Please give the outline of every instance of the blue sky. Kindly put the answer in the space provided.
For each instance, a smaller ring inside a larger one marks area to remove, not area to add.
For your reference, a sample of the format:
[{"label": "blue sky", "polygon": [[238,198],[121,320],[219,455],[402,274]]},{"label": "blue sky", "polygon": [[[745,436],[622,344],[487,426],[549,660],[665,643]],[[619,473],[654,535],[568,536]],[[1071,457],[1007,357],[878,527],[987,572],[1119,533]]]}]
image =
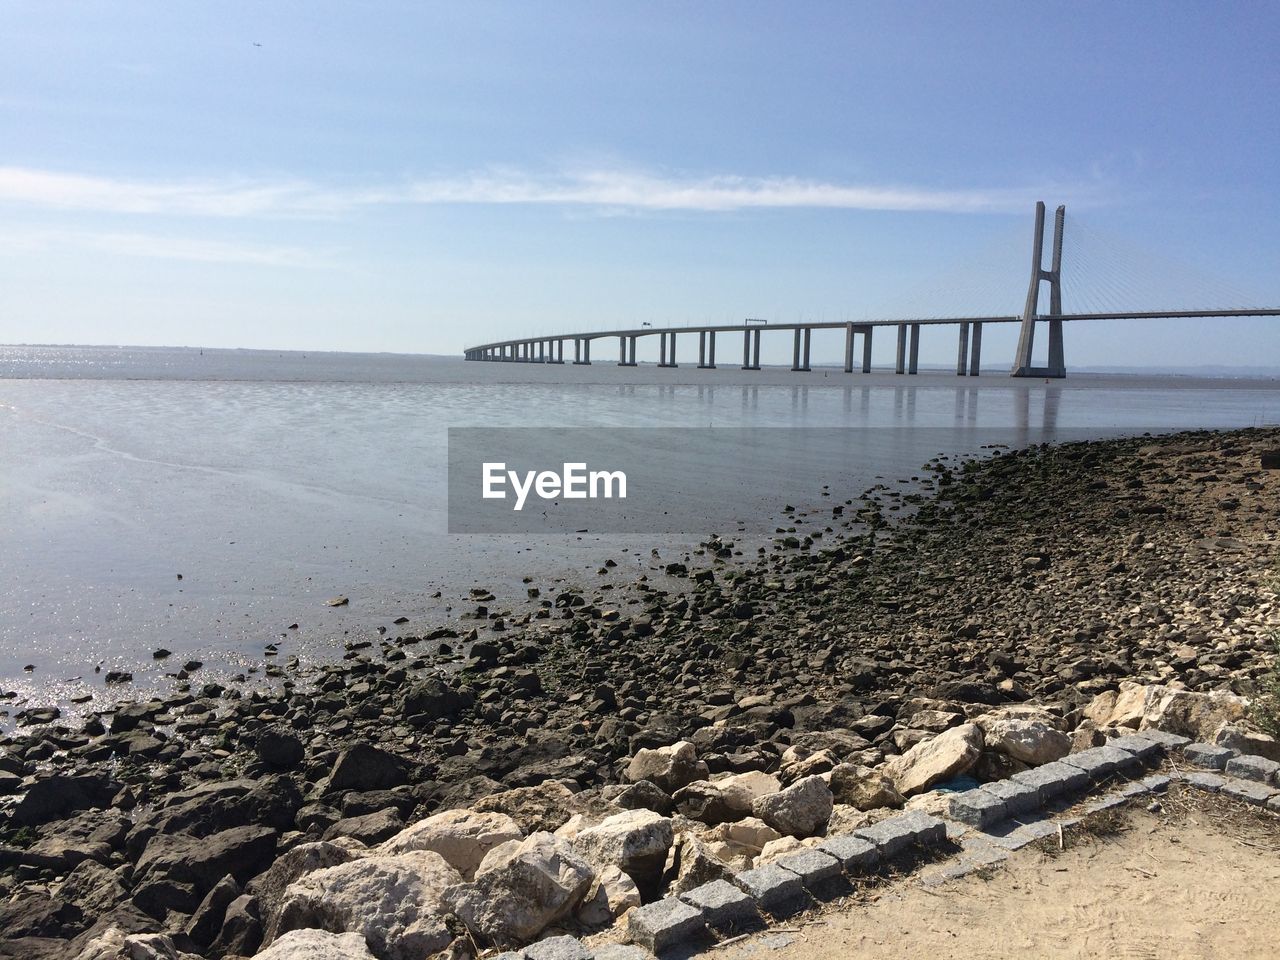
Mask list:
[{"label": "blue sky", "polygon": [[[1129,296],[1157,296],[1162,269],[1182,281],[1184,301],[1211,287],[1186,283],[1185,263],[1252,299],[1280,303],[1280,57],[1280,12],[1268,3],[453,3],[30,3],[6,4],[0,46],[0,342],[116,343],[451,352],[482,339],[642,323],[738,322],[742,317],[844,319],[918,306],[946,314],[1021,307],[1033,200],[1066,204],[1091,233],[1153,252]],[[1068,338],[1068,363],[1132,362],[1137,342],[1156,333],[1151,363],[1280,363],[1280,323],[1230,320],[1211,330],[1188,323],[1076,326]],[[924,360],[950,360],[951,337],[925,345]]]}]

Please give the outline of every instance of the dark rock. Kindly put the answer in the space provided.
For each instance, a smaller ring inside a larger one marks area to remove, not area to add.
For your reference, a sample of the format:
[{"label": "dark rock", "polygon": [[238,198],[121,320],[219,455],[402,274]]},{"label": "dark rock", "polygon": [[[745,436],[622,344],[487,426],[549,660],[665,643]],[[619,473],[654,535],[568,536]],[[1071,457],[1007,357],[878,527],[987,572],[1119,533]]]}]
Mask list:
[{"label": "dark rock", "polygon": [[409,764],[402,758],[365,743],[358,743],[342,752],[335,763],[328,786],[330,792],[353,790],[361,791],[387,789],[406,784],[409,778]]},{"label": "dark rock", "polygon": [[298,766],[304,758],[305,752],[302,742],[298,737],[284,730],[268,729],[258,735],[255,745],[256,754],[268,768],[285,771],[291,770]]}]

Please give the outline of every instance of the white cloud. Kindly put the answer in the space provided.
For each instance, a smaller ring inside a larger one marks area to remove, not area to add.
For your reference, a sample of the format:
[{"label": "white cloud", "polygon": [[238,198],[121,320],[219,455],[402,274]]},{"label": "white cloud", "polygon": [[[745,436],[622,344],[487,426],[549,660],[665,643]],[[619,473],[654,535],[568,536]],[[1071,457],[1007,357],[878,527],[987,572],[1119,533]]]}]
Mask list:
[{"label": "white cloud", "polygon": [[0,203],[90,212],[237,218],[332,216],[379,206],[486,204],[548,205],[595,208],[604,210],[725,212],[752,209],[838,209],[953,212],[960,213],[1022,211],[1043,192],[1024,188],[945,190],[911,186],[845,184],[791,177],[746,177],[731,175],[685,178],[615,170],[599,170],[542,176],[501,169],[462,177],[416,179],[394,184],[359,187],[332,187],[304,181],[199,180],[155,182],[0,166]]},{"label": "white cloud", "polygon": [[206,263],[240,264],[279,267],[322,267],[327,265],[325,260],[310,251],[294,247],[268,246],[132,232],[101,232],[85,230],[19,230],[0,232],[0,252],[29,253],[74,248],[110,254]]}]

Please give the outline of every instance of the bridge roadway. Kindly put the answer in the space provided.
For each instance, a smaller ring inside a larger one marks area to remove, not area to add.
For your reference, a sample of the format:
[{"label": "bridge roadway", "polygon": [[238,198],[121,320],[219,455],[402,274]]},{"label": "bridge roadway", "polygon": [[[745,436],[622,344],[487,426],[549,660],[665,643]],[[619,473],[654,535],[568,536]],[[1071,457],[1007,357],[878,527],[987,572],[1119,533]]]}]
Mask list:
[{"label": "bridge roadway", "polygon": [[966,318],[935,318],[867,320],[855,322],[813,322],[717,325],[656,328],[648,327],[522,338],[477,345],[463,351],[466,360],[564,364],[564,342],[573,341],[573,364],[590,365],[592,341],[616,337],[619,342],[619,366],[636,366],[636,342],[640,337],[656,336],[660,338],[660,367],[676,367],[676,342],[678,334],[698,335],[698,369],[716,369],[717,334],[743,333],[743,370],[760,370],[760,341],[763,332],[791,331],[793,335],[793,371],[810,371],[810,339],[813,330],[841,329],[845,331],[844,371],[854,372],[855,337],[862,336],[861,372],[870,372],[873,329],[877,327],[895,327],[897,335],[895,373],[917,374],[920,331],[924,326],[959,325],[956,374],[979,376],[983,325],[989,323],[1020,323],[1049,321],[1208,318],[1256,316],[1280,316],[1280,309],[1239,309],[1063,314]]}]

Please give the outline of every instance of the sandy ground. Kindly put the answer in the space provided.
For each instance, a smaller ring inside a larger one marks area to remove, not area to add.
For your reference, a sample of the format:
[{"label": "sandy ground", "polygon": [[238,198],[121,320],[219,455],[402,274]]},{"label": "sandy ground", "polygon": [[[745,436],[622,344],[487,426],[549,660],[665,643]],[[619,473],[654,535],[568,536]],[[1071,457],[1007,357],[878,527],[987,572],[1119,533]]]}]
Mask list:
[{"label": "sandy ground", "polygon": [[1013,855],[1006,868],[928,889],[908,879],[874,892],[865,900],[833,904],[818,914],[718,948],[712,955],[725,960],[816,960],[820,958],[1063,958],[1274,958],[1280,955],[1280,817],[1259,814],[1226,822],[1207,809],[1184,810],[1170,819],[1140,810],[1128,814],[1119,833],[1100,837],[1081,836],[1063,852],[1027,848]]}]

